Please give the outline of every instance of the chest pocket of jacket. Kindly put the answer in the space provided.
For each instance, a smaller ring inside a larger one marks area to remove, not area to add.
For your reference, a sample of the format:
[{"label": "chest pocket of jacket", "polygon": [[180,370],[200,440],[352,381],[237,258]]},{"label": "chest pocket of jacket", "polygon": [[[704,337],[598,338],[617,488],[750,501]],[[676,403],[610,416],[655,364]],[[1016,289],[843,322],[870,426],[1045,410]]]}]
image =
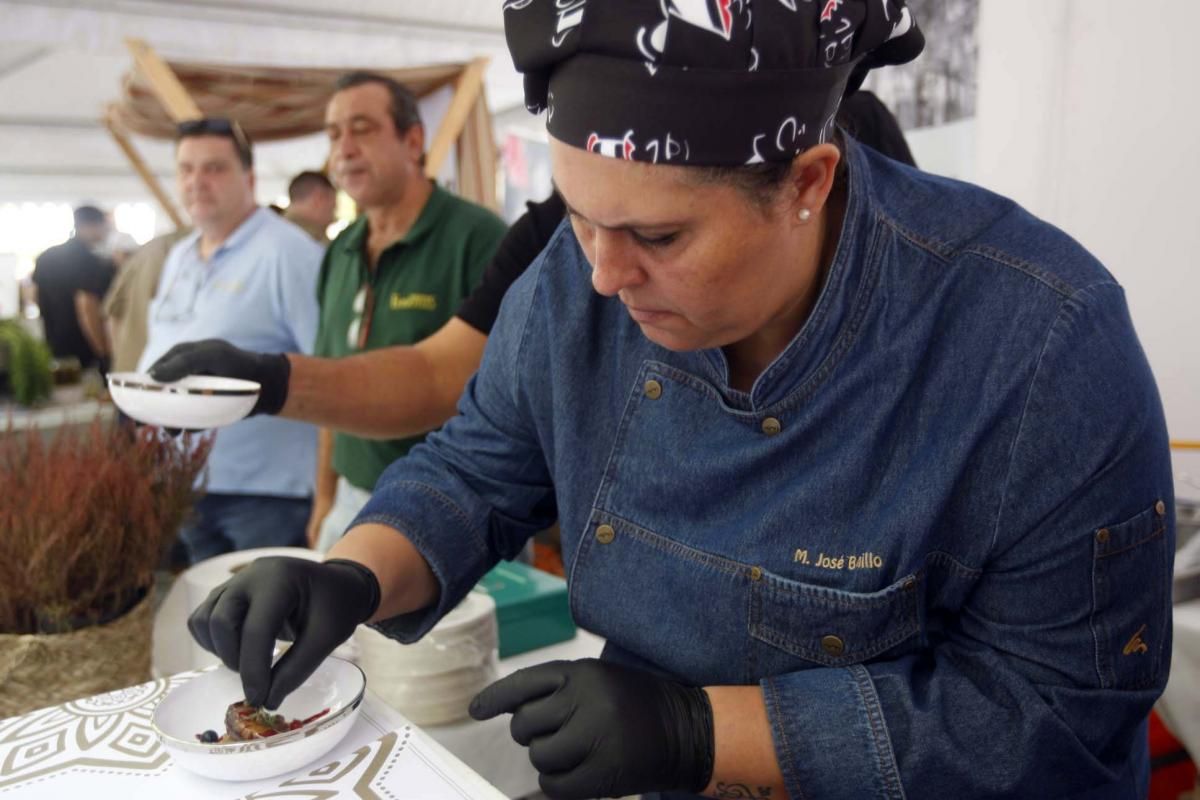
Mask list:
[{"label": "chest pocket of jacket", "polygon": [[1171,615],[1169,589],[1171,585],[1165,505],[1160,502],[1125,522],[1095,530],[1093,537],[1093,595],[1092,628],[1097,648],[1097,663],[1101,687],[1139,689],[1158,685],[1162,676],[1169,637]]},{"label": "chest pocket of jacket", "polygon": [[750,633],[752,637],[787,653],[822,666],[835,667],[863,662],[896,651],[906,652],[920,646],[919,600],[921,581],[919,575],[909,575],[877,592],[856,593],[796,582],[765,573],[753,583],[750,612]]}]

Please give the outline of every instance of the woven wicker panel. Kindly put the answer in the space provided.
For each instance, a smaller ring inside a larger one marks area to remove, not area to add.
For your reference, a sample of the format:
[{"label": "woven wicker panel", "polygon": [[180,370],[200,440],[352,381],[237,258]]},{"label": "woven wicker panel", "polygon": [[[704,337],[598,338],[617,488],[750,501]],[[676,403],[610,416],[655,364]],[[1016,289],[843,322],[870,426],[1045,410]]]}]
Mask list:
[{"label": "woven wicker panel", "polygon": [[[255,142],[292,138],[319,132],[324,128],[324,111],[335,81],[351,69],[326,69],[224,66],[171,62],[170,67],[204,114],[236,119]],[[175,134],[175,125],[140,72],[133,70],[123,77],[121,100],[109,107],[113,119],[124,128],[153,138],[172,139]],[[397,79],[421,97],[453,82],[463,69],[462,63],[391,70],[371,70]]]},{"label": "woven wicker panel", "polygon": [[82,697],[115,690],[150,680],[154,599],[154,592],[148,592],[146,597],[126,614],[111,623],[84,628],[70,633],[25,635],[0,634],[0,718],[20,715],[33,710]]}]

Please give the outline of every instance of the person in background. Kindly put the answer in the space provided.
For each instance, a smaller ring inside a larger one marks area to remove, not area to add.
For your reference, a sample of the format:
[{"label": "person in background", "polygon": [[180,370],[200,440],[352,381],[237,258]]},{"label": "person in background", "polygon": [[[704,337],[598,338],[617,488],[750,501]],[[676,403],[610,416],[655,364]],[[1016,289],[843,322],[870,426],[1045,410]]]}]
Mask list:
[{"label": "person in background", "polygon": [[102,310],[107,324],[112,356],[110,369],[114,372],[129,372],[135,370],[146,345],[147,337],[147,318],[149,306],[157,290],[163,267],[172,247],[191,232],[191,227],[185,227],[154,238],[133,252],[120,267],[112,284],[104,298]]},{"label": "person in background", "polygon": [[[507,294],[479,370],[463,392],[458,415],[383,473],[367,506],[325,560],[262,558],[214,591],[188,620],[194,638],[240,674],[247,702],[275,708],[363,621],[404,643],[421,638],[487,573],[553,519],[560,520],[573,617],[607,642],[602,659],[545,663],[503,677],[471,702],[476,720],[507,714],[551,798],[630,796],[793,798],[1145,797],[1149,769],[1145,719],[1167,678],[1171,648],[1172,475],[1163,408],[1119,283],[1077,241],[984,188],[921,173],[841,135],[833,124],[839,100],[873,68],[912,60],[924,39],[901,0],[721,5],[723,16],[696,4],[589,3],[587,14],[564,16],[555,0],[523,0],[504,9],[507,39],[532,111],[545,111],[552,173],[571,218]],[[284,630],[296,633],[292,647],[273,664],[273,642]]]},{"label": "person in background", "polygon": [[74,209],[74,233],[68,241],[50,248],[37,257],[31,281],[36,288],[36,301],[40,309],[47,342],[55,359],[76,358],[83,368],[98,366],[105,370],[109,348],[100,305],[114,277],[114,267],[110,260],[98,254],[109,235],[109,225],[105,214],[97,207],[85,205]]},{"label": "person in background", "polygon": [[899,123],[884,103],[873,93],[861,88],[845,98],[838,112],[838,123],[858,141],[871,147],[877,151],[909,166],[917,166]]},{"label": "person in background", "polygon": [[113,215],[108,213],[110,231],[101,249],[102,254],[110,259],[118,273],[130,256],[139,249],[139,245],[132,235],[120,230],[116,229],[113,220]]},{"label": "person in background", "polygon": [[329,240],[326,232],[335,219],[336,207],[336,189],[325,174],[315,171],[304,171],[294,177],[288,186],[289,206],[283,211],[283,216],[306,231],[322,246],[328,246]]},{"label": "person in background", "polygon": [[[301,230],[254,202],[253,150],[238,122],[220,117],[181,122],[177,131],[176,174],[179,196],[196,229],[170,248],[148,315],[147,341],[137,369],[143,371],[179,342],[215,336],[246,348],[276,352],[311,352],[318,321],[316,282],[323,249]],[[316,440],[313,427],[284,420],[260,418],[244,420],[217,432],[207,466],[207,494],[198,502],[194,518],[181,529],[181,537],[192,563],[236,549],[304,544],[305,525],[310,512]]]},{"label": "person in background", "polygon": [[[424,131],[414,94],[394,80],[374,73],[356,72],[340,77],[326,109],[326,127],[330,144],[329,168],[338,186],[357,203],[362,215],[339,235],[326,251],[318,284],[321,316],[315,351],[318,356],[338,358],[394,345],[413,345],[440,329],[479,279],[506,228],[494,213],[442,190],[424,174]],[[325,429],[320,432],[314,509],[308,528],[308,541],[322,550],[330,547],[368,498],[381,471],[421,440],[420,436],[389,440],[371,439]]]}]

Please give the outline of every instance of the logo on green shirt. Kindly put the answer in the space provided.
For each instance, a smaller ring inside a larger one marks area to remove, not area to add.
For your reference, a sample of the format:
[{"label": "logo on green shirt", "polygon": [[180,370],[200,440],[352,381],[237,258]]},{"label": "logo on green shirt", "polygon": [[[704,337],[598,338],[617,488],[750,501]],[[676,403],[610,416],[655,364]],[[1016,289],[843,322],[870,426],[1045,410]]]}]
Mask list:
[{"label": "logo on green shirt", "polygon": [[438,305],[436,296],[432,294],[418,293],[402,294],[398,292],[394,292],[390,295],[389,308],[394,311],[405,310],[436,311]]}]

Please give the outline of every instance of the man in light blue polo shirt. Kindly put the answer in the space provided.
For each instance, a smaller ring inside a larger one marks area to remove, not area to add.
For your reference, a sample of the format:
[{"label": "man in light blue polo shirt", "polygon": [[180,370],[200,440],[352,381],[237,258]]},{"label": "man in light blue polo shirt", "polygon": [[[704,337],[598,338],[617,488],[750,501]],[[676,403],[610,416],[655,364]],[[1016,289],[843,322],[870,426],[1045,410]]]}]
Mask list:
[{"label": "man in light blue polo shirt", "polygon": [[[149,307],[148,341],[137,368],[143,371],[179,342],[219,337],[251,351],[311,353],[318,321],[316,282],[323,251],[302,229],[255,203],[251,145],[238,124],[229,120],[211,118],[184,122],[178,132],[176,158],[178,192],[197,230],[171,248],[156,294]],[[218,432],[208,463],[206,496],[197,504],[196,515],[182,528],[181,537],[191,564],[233,550],[267,546],[304,545],[315,466],[316,429],[307,424],[261,416],[244,420]]]}]

